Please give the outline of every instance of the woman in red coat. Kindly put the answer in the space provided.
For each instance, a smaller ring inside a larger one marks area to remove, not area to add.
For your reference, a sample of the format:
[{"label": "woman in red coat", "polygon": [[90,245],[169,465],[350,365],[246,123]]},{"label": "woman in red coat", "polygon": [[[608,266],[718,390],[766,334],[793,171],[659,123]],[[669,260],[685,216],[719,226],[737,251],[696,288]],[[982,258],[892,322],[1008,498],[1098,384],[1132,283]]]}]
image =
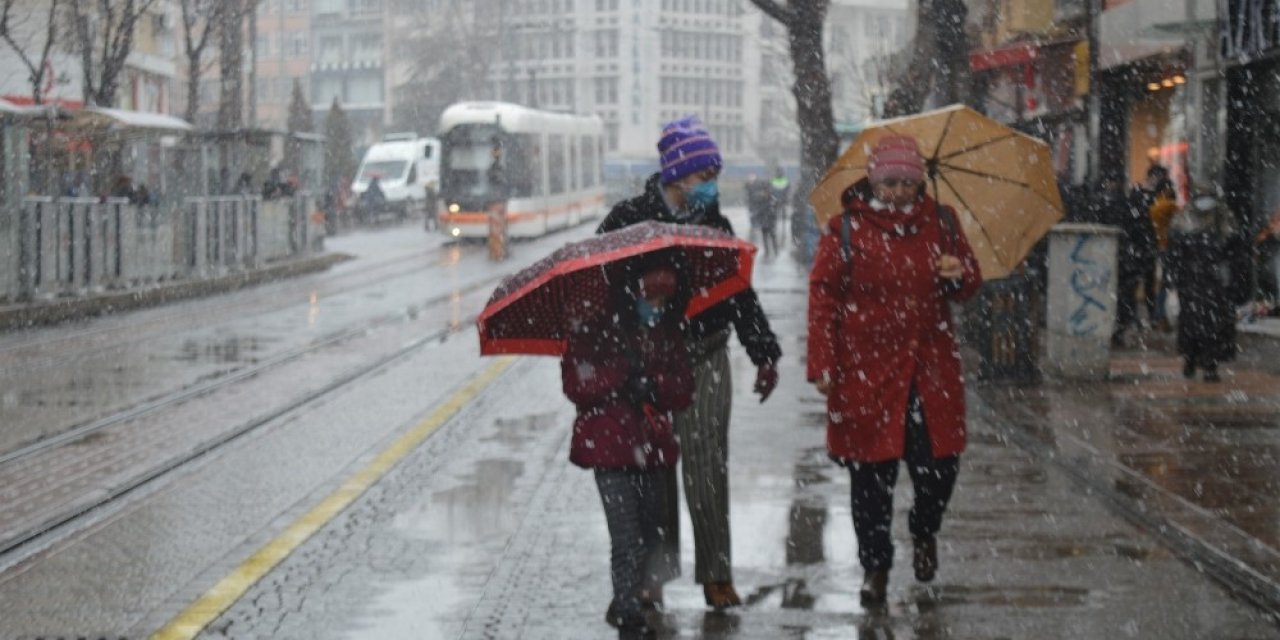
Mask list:
[{"label": "woman in red coat", "polygon": [[948,303],[970,297],[981,283],[979,268],[951,210],[939,205],[924,192],[925,165],[913,137],[889,136],[880,140],[869,158],[868,177],[844,192],[845,214],[833,218],[820,243],[810,278],[807,378],[827,397],[829,419],[827,437],[828,455],[851,470],[854,522],[864,579],[860,594],[864,604],[884,603],[893,553],[891,537],[892,495],[900,460],[906,460],[916,497],[908,520],[914,547],[913,567],[918,581],[932,581],[937,567],[936,534],[956,479],[959,455],[965,447],[965,400],[960,362]]},{"label": "woman in red coat", "polygon": [[610,310],[601,316],[578,324],[570,337],[562,365],[563,391],[577,409],[571,443],[570,460],[576,465],[593,470],[602,501],[611,538],[611,573],[614,593],[606,618],[609,623],[640,636],[651,634],[643,612],[644,593],[656,591],[669,576],[670,563],[661,557],[660,510],[664,493],[663,471],[676,465],[679,449],[672,430],[671,413],[690,406],[694,394],[694,377],[683,335],[683,313],[690,297],[679,284],[678,270],[662,263],[655,267],[634,263],[611,267],[610,280],[615,283]]}]

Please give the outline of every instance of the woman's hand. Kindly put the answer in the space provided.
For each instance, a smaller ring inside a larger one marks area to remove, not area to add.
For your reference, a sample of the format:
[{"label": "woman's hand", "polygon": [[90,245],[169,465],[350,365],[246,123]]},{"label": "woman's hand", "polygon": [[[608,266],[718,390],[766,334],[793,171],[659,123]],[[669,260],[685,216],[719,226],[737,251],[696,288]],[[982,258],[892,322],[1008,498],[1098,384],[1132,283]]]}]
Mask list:
[{"label": "woman's hand", "polygon": [[939,277],[945,279],[958,280],[962,278],[963,274],[963,267],[959,258],[951,255],[940,255],[936,263]]},{"label": "woman's hand", "polygon": [[826,396],[828,395],[831,388],[831,380],[825,376],[814,381],[815,388],[821,395]]}]

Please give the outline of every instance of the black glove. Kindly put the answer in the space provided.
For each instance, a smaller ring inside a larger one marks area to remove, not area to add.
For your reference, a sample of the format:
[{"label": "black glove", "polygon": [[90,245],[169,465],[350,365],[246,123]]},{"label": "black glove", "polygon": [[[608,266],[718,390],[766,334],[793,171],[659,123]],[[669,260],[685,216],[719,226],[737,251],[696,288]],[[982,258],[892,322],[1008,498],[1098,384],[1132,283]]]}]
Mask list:
[{"label": "black glove", "polygon": [[758,366],[757,377],[754,387],[754,391],[760,395],[760,402],[763,403],[771,394],[775,388],[778,382],[778,372],[775,363],[767,362]]}]

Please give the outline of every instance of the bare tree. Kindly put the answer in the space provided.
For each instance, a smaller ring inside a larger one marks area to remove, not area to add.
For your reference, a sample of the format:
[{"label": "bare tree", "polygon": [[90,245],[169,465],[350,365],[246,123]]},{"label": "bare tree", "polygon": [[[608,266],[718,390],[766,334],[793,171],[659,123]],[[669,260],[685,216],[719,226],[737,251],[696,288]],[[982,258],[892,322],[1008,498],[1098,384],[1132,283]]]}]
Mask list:
[{"label": "bare tree", "polygon": [[243,69],[244,39],[245,35],[244,22],[249,13],[256,10],[257,0],[222,0],[223,8],[218,19],[220,82],[220,90],[217,120],[217,128],[223,130],[232,130],[240,128],[244,122],[244,78]]},{"label": "bare tree", "polygon": [[796,100],[797,121],[800,131],[802,189],[806,190],[816,183],[828,166],[834,163],[838,152],[831,98],[830,80],[826,69],[823,46],[823,28],[830,0],[787,0],[785,5],[776,0],[750,0],[761,11],[781,24],[787,31],[789,49],[793,65],[795,81],[792,92]]},{"label": "bare tree", "polygon": [[428,15],[418,12],[404,12],[400,15],[419,15],[411,26],[404,27],[395,40],[393,58],[402,61],[409,72],[402,85],[393,89],[400,93],[395,103],[402,105],[393,116],[396,126],[417,130],[432,130],[444,109],[453,102],[486,98],[493,95],[491,75],[504,58],[514,58],[513,38],[503,19],[500,2],[473,2],[469,0],[450,0],[442,10]]},{"label": "bare tree", "polygon": [[156,0],[64,0],[68,3],[74,45],[81,59],[83,92],[87,102],[104,107],[114,106],[126,61],[133,47],[135,29],[139,19],[147,13]]},{"label": "bare tree", "polygon": [[49,0],[47,11],[39,12],[46,17],[43,23],[43,42],[38,42],[35,38],[35,33],[28,34],[23,32],[28,20],[36,16],[35,12],[28,13],[24,19],[16,16],[14,9],[17,0],[0,0],[0,37],[14,51],[28,71],[32,90],[32,99],[35,104],[44,104],[46,75],[51,73],[50,60],[58,34],[56,21],[60,0]]},{"label": "bare tree", "polygon": [[966,101],[969,95],[966,85],[968,73],[966,22],[969,11],[962,0],[918,0],[917,32],[913,44],[911,57],[886,105],[886,117],[914,114],[923,109],[931,96],[941,105]]},{"label": "bare tree", "polygon": [[188,122],[195,123],[199,107],[199,88],[201,79],[206,68],[204,56],[212,35],[220,24],[221,13],[226,4],[219,0],[179,0],[183,27],[183,42],[188,81],[185,117]]}]

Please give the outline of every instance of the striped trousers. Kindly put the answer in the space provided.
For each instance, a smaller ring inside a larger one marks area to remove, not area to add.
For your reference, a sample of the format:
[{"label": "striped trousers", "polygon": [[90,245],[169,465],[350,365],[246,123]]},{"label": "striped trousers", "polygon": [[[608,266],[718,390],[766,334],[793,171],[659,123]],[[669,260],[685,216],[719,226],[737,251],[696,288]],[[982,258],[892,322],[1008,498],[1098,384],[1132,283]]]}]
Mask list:
[{"label": "striped trousers", "polygon": [[[674,415],[674,428],[680,443],[680,469],[694,535],[695,559],[695,581],[700,584],[732,581],[728,473],[728,429],[732,398],[732,386],[727,347],[722,345],[694,361],[696,389],[692,406]],[[663,514],[662,543],[666,557],[676,559],[676,570],[671,576],[678,575],[679,541],[679,506],[678,485],[671,469],[666,484],[666,502]]]}]

